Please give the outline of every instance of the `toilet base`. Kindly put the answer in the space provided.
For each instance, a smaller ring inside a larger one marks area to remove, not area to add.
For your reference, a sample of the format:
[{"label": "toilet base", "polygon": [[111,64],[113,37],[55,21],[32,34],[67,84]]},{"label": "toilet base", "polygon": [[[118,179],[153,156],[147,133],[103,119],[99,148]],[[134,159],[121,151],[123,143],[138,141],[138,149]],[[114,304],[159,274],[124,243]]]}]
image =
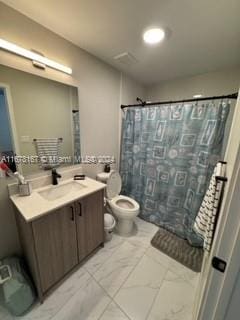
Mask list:
[{"label": "toilet base", "polygon": [[121,236],[127,237],[132,235],[134,222],[134,219],[124,219],[118,218],[118,221],[116,227],[117,233]]}]

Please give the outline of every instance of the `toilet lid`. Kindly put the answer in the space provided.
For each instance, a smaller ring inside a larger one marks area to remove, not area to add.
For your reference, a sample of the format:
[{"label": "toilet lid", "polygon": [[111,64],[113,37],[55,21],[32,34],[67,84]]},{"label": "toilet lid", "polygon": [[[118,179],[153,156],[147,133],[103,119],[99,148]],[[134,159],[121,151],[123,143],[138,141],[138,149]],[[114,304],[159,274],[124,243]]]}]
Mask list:
[{"label": "toilet lid", "polygon": [[119,194],[121,190],[122,184],[121,178],[118,172],[114,171],[112,171],[107,181],[106,192],[107,198],[110,199],[114,198],[115,197]]}]

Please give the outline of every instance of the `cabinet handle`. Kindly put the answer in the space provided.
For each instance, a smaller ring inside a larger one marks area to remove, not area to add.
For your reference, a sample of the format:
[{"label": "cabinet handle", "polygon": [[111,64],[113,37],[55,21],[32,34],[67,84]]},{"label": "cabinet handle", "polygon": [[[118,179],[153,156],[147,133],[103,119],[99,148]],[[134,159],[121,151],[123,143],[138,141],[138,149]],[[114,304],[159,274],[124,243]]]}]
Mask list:
[{"label": "cabinet handle", "polygon": [[79,216],[82,217],[82,206],[81,202],[78,202],[79,206]]},{"label": "cabinet handle", "polygon": [[72,212],[71,213],[71,220],[74,221],[75,219],[74,220],[75,215],[74,214],[74,209],[72,205],[71,207],[70,207]]}]

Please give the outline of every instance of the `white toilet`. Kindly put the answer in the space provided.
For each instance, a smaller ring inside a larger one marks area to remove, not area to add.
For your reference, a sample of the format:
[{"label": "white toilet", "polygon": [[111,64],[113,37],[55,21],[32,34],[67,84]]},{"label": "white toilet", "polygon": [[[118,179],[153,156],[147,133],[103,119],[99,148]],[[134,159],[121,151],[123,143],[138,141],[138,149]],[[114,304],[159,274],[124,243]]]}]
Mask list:
[{"label": "white toilet", "polygon": [[101,173],[96,176],[98,180],[107,184],[106,189],[106,193],[107,201],[114,215],[117,219],[116,229],[119,235],[124,236],[129,236],[132,234],[134,218],[139,214],[139,209],[140,209],[139,205],[136,201],[131,198],[119,194],[121,190],[122,183],[121,182],[121,178],[118,172],[114,171],[109,172],[111,173]]}]

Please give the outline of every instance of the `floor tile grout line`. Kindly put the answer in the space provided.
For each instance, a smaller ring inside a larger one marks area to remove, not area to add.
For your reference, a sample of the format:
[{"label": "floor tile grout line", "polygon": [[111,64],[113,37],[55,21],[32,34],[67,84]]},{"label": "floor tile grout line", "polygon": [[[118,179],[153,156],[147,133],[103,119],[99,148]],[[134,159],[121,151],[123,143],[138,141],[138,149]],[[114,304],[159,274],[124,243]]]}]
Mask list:
[{"label": "floor tile grout line", "polygon": [[[96,267],[98,268],[92,273],[90,273],[90,270],[89,272],[85,266],[85,268],[88,272],[90,274],[93,276],[106,262],[107,261],[103,262],[103,263],[98,266],[100,267]],[[127,240],[123,239],[123,242],[122,242],[117,250],[119,250],[119,249],[126,241]],[[110,259],[116,251],[113,251],[110,255],[108,259]],[[94,254],[92,257],[94,258]],[[101,252],[101,248],[100,251],[98,252]]]},{"label": "floor tile grout line", "polygon": [[[152,257],[150,258],[154,260],[154,261],[158,263],[162,266],[166,268],[169,268],[169,272],[170,271],[183,280],[189,283],[190,284],[191,284],[189,280],[186,280],[182,274],[176,272],[173,267],[169,266],[168,267],[164,266],[161,262],[157,261],[158,260]],[[174,261],[174,263],[177,263],[182,267],[187,269],[187,271],[192,272],[197,276],[201,274],[202,273],[199,273],[195,272],[190,269],[186,267],[180,263],[176,261],[167,255],[165,254],[166,255],[168,259],[170,259]],[[163,252],[159,250],[158,251],[163,254]],[[157,250],[156,247],[155,249]],[[171,261],[170,262],[171,264]]]},{"label": "floor tile grout line", "polygon": [[[53,319],[68,303],[78,292],[81,288],[80,288],[73,294],[72,294],[70,298],[66,300],[68,301],[64,302],[63,306],[61,306],[59,310],[52,316],[47,320],[49,320]],[[85,271],[90,277],[87,281],[91,278],[91,275],[84,267],[83,265],[84,272]]]},{"label": "floor tile grout line", "polygon": [[145,318],[145,320],[148,320],[149,317],[153,307],[156,301],[158,295],[161,289],[163,283],[165,279],[167,272],[168,274],[169,268],[166,268],[166,271],[164,276],[162,280],[158,290],[154,298],[147,314]]},{"label": "floor tile grout line", "polygon": [[100,315],[97,319],[97,320],[101,320],[101,318],[111,303],[112,303],[113,299],[111,299],[104,309]]},{"label": "floor tile grout line", "polygon": [[104,309],[100,316],[97,320],[101,320],[101,318],[109,306],[112,302],[115,303],[128,319],[131,320],[127,314],[125,312],[116,302],[112,296],[110,296],[110,295],[102,285],[91,275],[90,275],[93,279],[101,288],[110,299],[109,303],[107,305]]},{"label": "floor tile grout line", "polygon": [[[64,301],[63,305],[61,305],[59,309],[51,316],[49,316],[51,317],[47,319],[50,320],[54,318],[68,303],[75,295],[80,289],[80,287],[74,294],[70,294],[72,295],[65,301]],[[89,276],[91,276],[87,270],[84,271],[87,272]],[[14,319],[18,319],[15,317],[11,318]],[[54,294],[55,294],[55,292],[51,293]],[[47,298],[50,298],[51,294],[50,296]],[[31,312],[34,310],[29,311]],[[67,278],[66,282],[68,280]],[[44,305],[44,302],[43,303]]]},{"label": "floor tile grout line", "polygon": [[101,288],[110,300],[109,302],[104,309],[100,316],[99,318],[98,316],[98,320],[100,320],[100,319],[105,311],[106,311],[107,308],[113,300],[113,299],[106,291],[101,285],[92,275],[93,274],[90,274],[86,269],[86,271],[90,277],[91,279],[92,280]]},{"label": "floor tile grout line", "polygon": [[[134,266],[133,267],[133,268],[127,276],[127,277],[121,285],[119,289],[117,291],[113,296],[109,296],[112,298],[116,295],[119,290],[128,278],[135,268],[139,262],[145,254],[148,249],[150,245],[148,245],[143,252],[143,254],[140,258],[136,265]],[[130,246],[134,246],[126,237],[120,247],[125,244],[127,244],[125,243],[132,245]],[[91,274],[89,271],[88,273],[93,277],[96,282],[100,284],[98,280],[95,277],[95,275],[97,272],[97,271],[93,273],[95,274]],[[99,270],[106,262],[105,262],[97,269]],[[101,286],[104,290],[109,295],[105,288]],[[112,254],[113,255],[115,252]]]},{"label": "floor tile grout line", "polygon": [[[79,288],[74,292],[76,293],[71,294],[71,296],[65,301],[64,301],[63,305],[61,305],[59,309],[51,316],[47,319],[49,320],[53,319],[68,303],[77,293],[81,288]],[[90,280],[91,274],[83,267],[84,273],[85,271],[88,275]],[[19,318],[14,316],[12,318],[11,314],[9,313],[10,317],[11,316],[11,320],[15,320]],[[57,291],[53,292],[52,292],[50,296],[47,297],[47,299],[51,297],[51,295],[55,294],[56,292]],[[26,316],[31,313],[34,309],[34,307],[33,305],[33,309],[26,314]],[[41,307],[41,305],[39,301],[36,301],[36,306],[38,303]],[[71,278],[69,276],[69,278],[65,280],[67,281]],[[44,305],[44,302],[43,303]]]},{"label": "floor tile grout line", "polygon": [[[145,257],[151,258],[145,254],[151,246],[151,244],[149,244],[146,248],[142,256],[139,260],[138,262],[133,269],[129,274],[128,276],[121,286],[114,295],[113,298],[113,300],[124,313],[125,314],[127,315],[130,320],[131,320],[131,318],[124,310],[115,299],[115,298],[124,285],[127,281],[131,275],[135,271],[137,267],[143,259]],[[165,269],[165,273],[163,278],[157,291],[152,303],[150,307],[146,317],[146,320],[149,315],[154,303],[159,292],[166,275],[169,269],[170,268],[167,268],[161,264],[154,259],[153,259],[156,263],[160,264],[160,266],[164,268]]]},{"label": "floor tile grout line", "polygon": [[[68,303],[79,291],[82,288],[79,288],[74,294],[73,293],[69,299],[67,299],[67,300],[54,315],[53,315],[48,319],[50,320],[54,318]],[[92,275],[88,272],[84,266],[83,267],[85,272],[88,274],[89,278],[87,281],[90,279],[95,281],[101,288],[102,289],[104,290],[105,293],[104,287],[103,289],[102,286],[100,286],[100,285]],[[104,309],[104,311],[105,311],[107,307],[111,302],[112,301],[113,301],[112,297],[110,297],[107,293],[107,295],[110,299],[109,303],[107,305]]]},{"label": "floor tile grout line", "polygon": [[[130,273],[126,279],[123,284],[127,281],[130,276],[134,271],[140,262],[146,254],[146,253],[151,246],[151,239],[148,245],[147,245],[142,256],[139,260],[138,262]],[[128,239],[127,241],[131,244],[131,243]],[[121,286],[117,292],[119,291],[122,286]],[[117,293],[113,296],[115,297]]]},{"label": "floor tile grout line", "polygon": [[90,275],[91,277],[99,286],[112,301],[113,299],[112,295],[111,297],[110,295],[106,290],[100,283],[100,282],[97,281],[94,277],[95,276]]},{"label": "floor tile grout line", "polygon": [[[137,263],[133,268],[132,270],[119,288],[113,296],[110,295],[107,291],[97,280],[93,275],[88,272],[90,275],[94,280],[104,291],[111,300],[104,310],[100,317],[99,316],[98,320],[101,320],[101,318],[104,313],[107,309],[111,302],[114,302],[124,314],[125,315],[126,315],[129,320],[131,320],[131,318],[129,316],[119,305],[114,298],[122,287],[123,285],[136,268],[137,266],[143,258],[146,252],[150,246],[149,244],[145,249],[143,254],[142,256]],[[122,243],[128,242],[129,244],[128,240],[124,240],[125,241]]]},{"label": "floor tile grout line", "polygon": [[139,264],[145,255],[146,252],[148,248],[144,251],[144,252],[142,256],[137,263],[130,272],[127,277],[119,288],[113,296],[113,300],[114,299],[120,290],[129,278],[133,272],[134,272],[136,268]]},{"label": "floor tile grout line", "polygon": [[[118,292],[121,288],[122,286],[128,278],[135,268],[140,261],[137,262],[137,263],[130,272],[127,277],[119,288],[113,296],[111,296],[108,292],[94,276],[95,275],[91,275],[93,278],[101,287],[107,294],[113,301],[114,299],[114,303],[115,302],[114,298]],[[139,259],[141,260],[143,257],[143,256]]]},{"label": "floor tile grout line", "polygon": [[167,273],[169,269],[170,268],[167,268],[154,259],[148,256],[146,253],[151,246],[151,242],[146,248],[143,255],[142,256],[134,268],[130,273],[124,282],[121,286],[116,293],[113,298],[114,302],[122,309],[115,299],[115,298],[123,286],[127,281],[131,275],[132,274],[143,259],[145,257],[149,258],[156,262],[157,263],[162,267],[165,269],[166,269],[165,272],[164,276],[159,287],[148,311],[146,316],[145,320],[147,319],[150,313],[155,301],[160,290],[163,282]]},{"label": "floor tile grout line", "polygon": [[[96,282],[100,284],[99,280],[95,277],[95,273],[94,275],[90,275],[93,277]],[[107,290],[101,285],[101,286],[107,293]],[[135,267],[134,265],[133,268]],[[129,267],[131,267],[130,265]],[[132,272],[131,270],[130,272]],[[140,259],[141,259],[141,258],[140,257]],[[125,266],[124,265],[124,267],[125,267]],[[128,275],[127,276],[128,278]],[[124,281],[125,283],[125,280]],[[112,296],[111,295],[111,297],[112,297]]]},{"label": "floor tile grout line", "polygon": [[187,279],[184,278],[184,275],[182,275],[179,273],[178,273],[169,267],[169,271],[173,272],[172,273],[180,278],[182,278],[180,279],[186,282],[190,285],[192,286],[191,281]]},{"label": "floor tile grout line", "polygon": [[126,312],[122,307],[122,306],[119,305],[118,302],[116,302],[113,298],[113,301],[117,306],[124,314],[129,320],[133,320],[132,319]]},{"label": "floor tile grout line", "polygon": [[113,296],[113,300],[114,302],[121,310],[127,317],[129,320],[133,320],[132,319],[126,312],[119,304],[115,299],[115,298],[123,286],[127,281],[131,275],[135,271],[137,267],[140,263],[144,257],[147,251],[150,246],[151,245],[147,246],[142,256],[134,267],[120,287],[117,291]]}]

